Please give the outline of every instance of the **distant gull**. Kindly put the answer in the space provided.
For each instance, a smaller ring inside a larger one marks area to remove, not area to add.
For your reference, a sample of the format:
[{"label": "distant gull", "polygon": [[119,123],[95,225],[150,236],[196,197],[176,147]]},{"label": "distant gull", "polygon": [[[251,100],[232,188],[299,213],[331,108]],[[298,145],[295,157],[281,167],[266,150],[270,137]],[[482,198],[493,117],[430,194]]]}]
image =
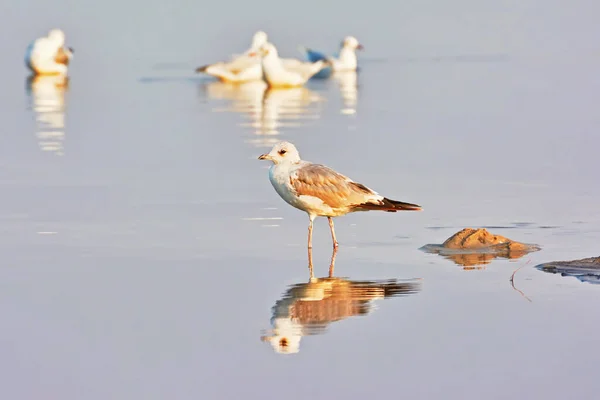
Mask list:
[{"label": "distant gull", "polygon": [[319,216],[328,218],[334,248],[338,247],[332,217],[341,216],[351,212],[361,211],[378,210],[390,212],[403,211],[420,211],[421,207],[415,204],[398,201],[384,197],[367,187],[323,165],[302,161],[294,145],[288,142],[280,142],[273,147],[271,151],[258,157],[259,160],[271,160],[273,164],[269,171],[269,178],[276,192],[289,204],[307,213],[309,217],[308,238],[308,249],[312,248],[312,232],[314,219]]},{"label": "distant gull", "polygon": [[65,48],[65,35],[63,31],[59,29],[52,29],[47,36],[39,38],[32,42],[27,48],[25,58],[25,65],[36,75],[61,75],[66,76],[68,71],[68,65],[73,56],[74,50],[71,48]]},{"label": "distant gull", "polygon": [[267,34],[263,31],[258,31],[254,34],[250,48],[241,55],[234,56],[232,60],[228,62],[221,62],[205,65],[197,68],[195,72],[204,73],[216,77],[222,81],[239,83],[262,79],[262,73],[260,65],[260,60],[250,55],[256,53],[261,46],[267,42]]},{"label": "distant gull", "polygon": [[289,59],[284,62],[279,56],[276,47],[271,43],[268,42],[262,46],[258,52],[262,59],[262,70],[264,79],[270,87],[298,87],[303,85],[314,75],[320,71],[329,64],[329,61],[321,60],[314,63],[310,62],[305,62],[298,60]]},{"label": "distant gull", "polygon": [[322,60],[326,60],[331,63],[331,67],[324,68],[316,77],[323,78],[328,77],[332,72],[353,71],[357,71],[358,65],[356,51],[364,48],[354,36],[348,36],[342,41],[339,53],[333,56],[327,56],[324,54],[306,47],[301,47],[300,49],[305,55],[308,61],[315,62]]},{"label": "distant gull", "polygon": [[[263,75],[260,57],[257,56],[260,49],[268,40],[267,34],[263,31],[257,31],[253,36],[250,48],[240,55],[234,55],[230,61],[213,63],[196,68],[196,73],[203,73],[218,78],[220,81],[230,83],[244,83],[248,82],[259,81],[263,79]],[[291,59],[282,59],[283,64],[291,63],[291,65],[296,65],[298,61]]]}]

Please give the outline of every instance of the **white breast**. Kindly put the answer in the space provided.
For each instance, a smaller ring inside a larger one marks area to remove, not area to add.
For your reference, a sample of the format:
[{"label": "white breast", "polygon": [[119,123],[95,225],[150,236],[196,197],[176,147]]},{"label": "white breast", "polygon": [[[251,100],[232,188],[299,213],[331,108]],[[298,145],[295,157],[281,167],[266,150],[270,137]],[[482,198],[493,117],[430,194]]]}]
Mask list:
[{"label": "white breast", "polygon": [[279,195],[289,204],[295,207],[299,208],[297,205],[297,198],[295,193],[290,183],[289,176],[290,169],[288,165],[279,164],[277,165],[272,165],[269,171],[269,178],[274,188]]}]

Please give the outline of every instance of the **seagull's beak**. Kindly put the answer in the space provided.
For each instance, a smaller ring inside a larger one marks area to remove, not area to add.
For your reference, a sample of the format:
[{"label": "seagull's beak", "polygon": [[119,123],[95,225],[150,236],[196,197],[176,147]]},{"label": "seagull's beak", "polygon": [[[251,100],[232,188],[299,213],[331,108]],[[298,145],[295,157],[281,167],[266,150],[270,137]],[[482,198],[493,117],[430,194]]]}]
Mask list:
[{"label": "seagull's beak", "polygon": [[364,48],[362,44],[358,44],[356,48],[358,50],[364,50]]},{"label": "seagull's beak", "polygon": [[254,57],[258,56],[258,53],[255,51],[251,52],[247,55],[250,57]]},{"label": "seagull's beak", "polygon": [[272,160],[271,156],[268,154],[263,154],[258,157],[259,160]]},{"label": "seagull's beak", "polygon": [[74,53],[74,49],[72,47],[68,47],[68,50],[72,53]]}]

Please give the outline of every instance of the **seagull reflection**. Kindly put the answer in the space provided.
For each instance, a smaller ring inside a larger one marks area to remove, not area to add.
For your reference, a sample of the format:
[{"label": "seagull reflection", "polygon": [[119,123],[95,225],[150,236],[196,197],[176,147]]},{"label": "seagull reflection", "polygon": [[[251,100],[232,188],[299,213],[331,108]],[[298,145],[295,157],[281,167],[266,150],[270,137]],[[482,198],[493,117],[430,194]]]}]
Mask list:
[{"label": "seagull reflection", "polygon": [[[272,308],[271,330],[261,337],[262,341],[270,343],[274,350],[281,354],[292,354],[300,351],[300,342],[303,336],[324,334],[329,324],[354,316],[366,316],[374,309],[372,301],[417,293],[420,289],[420,281],[409,281],[401,282],[395,279],[375,281],[365,280],[351,280],[333,276],[333,266],[335,259],[336,251],[334,251],[328,277],[318,278],[311,277],[308,283],[299,283],[291,286]],[[308,260],[311,265],[313,260]]]},{"label": "seagull reflection", "polygon": [[335,72],[332,76],[339,86],[340,91],[343,103],[341,113],[347,115],[351,115],[355,114],[357,110],[358,90],[358,83],[356,71],[346,71],[342,72]]},{"label": "seagull reflection", "polygon": [[248,121],[238,123],[239,127],[252,128],[253,134],[257,136],[246,141],[258,147],[268,147],[279,141],[276,136],[280,134],[282,129],[303,126],[308,120],[320,118],[321,105],[323,98],[316,93],[304,87],[281,89],[268,88],[265,82],[258,81],[239,84],[235,84],[219,82],[212,82],[202,85],[205,95],[209,98],[215,100],[225,100],[229,103],[227,107],[213,109],[214,112],[232,112],[244,115]]},{"label": "seagull reflection", "polygon": [[52,152],[58,155],[64,155],[65,123],[65,93],[68,88],[68,77],[57,75],[39,75],[28,77],[26,83],[27,92],[30,97],[31,107],[35,115],[36,125],[36,135],[39,141],[39,145],[42,151]]}]

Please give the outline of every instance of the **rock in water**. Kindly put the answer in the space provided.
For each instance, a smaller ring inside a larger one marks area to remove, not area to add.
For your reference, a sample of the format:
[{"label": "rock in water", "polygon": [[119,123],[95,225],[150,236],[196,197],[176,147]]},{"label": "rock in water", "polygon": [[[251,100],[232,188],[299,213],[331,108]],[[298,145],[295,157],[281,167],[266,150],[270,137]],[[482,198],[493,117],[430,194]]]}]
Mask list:
[{"label": "rock in water", "polygon": [[564,276],[571,276],[576,278],[583,282],[588,282],[594,284],[600,284],[600,257],[593,257],[584,259],[569,261],[558,261],[541,264],[535,267],[539,270],[550,273],[558,273]]},{"label": "rock in water", "polygon": [[432,253],[439,254],[447,258],[452,260],[457,264],[467,267],[486,264],[497,257],[507,258],[512,259],[519,258],[530,252],[540,250],[540,247],[536,245],[517,242],[500,235],[495,235],[484,229],[465,228],[453,235],[441,244],[429,244],[422,247],[421,250]]}]

